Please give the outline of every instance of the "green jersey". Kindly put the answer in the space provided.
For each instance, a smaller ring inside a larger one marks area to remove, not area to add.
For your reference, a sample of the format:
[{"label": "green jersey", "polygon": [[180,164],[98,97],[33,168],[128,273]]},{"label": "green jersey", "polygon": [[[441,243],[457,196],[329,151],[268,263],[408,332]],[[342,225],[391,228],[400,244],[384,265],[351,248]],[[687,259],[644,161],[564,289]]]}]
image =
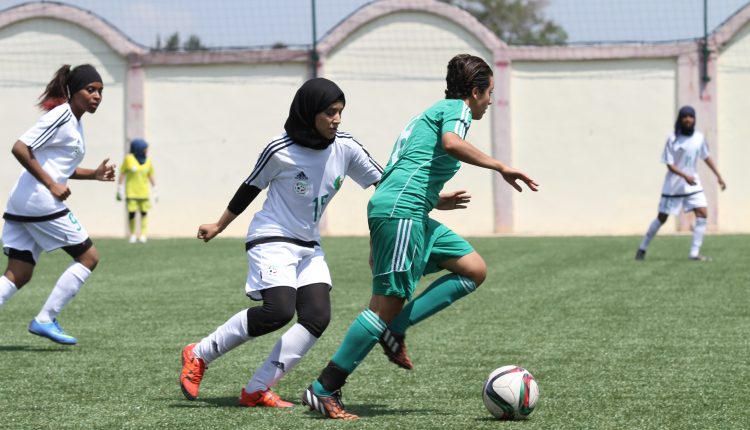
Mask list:
[{"label": "green jersey", "polygon": [[429,213],[437,204],[440,192],[447,181],[451,179],[460,168],[461,162],[446,152],[442,144],[442,136],[450,131],[464,140],[472,120],[470,108],[461,99],[446,99],[438,102],[409,122],[396,141],[391,155],[380,182],[368,205],[368,218],[399,218],[426,219]]}]

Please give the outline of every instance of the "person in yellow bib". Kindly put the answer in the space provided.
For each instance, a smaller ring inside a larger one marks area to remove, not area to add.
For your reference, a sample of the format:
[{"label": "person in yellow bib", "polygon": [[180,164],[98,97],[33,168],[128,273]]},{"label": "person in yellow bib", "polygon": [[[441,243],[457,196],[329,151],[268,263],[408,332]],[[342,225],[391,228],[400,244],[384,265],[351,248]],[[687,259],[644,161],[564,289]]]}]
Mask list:
[{"label": "person in yellow bib", "polygon": [[[121,166],[116,199],[120,202],[124,196],[127,205],[129,228],[129,242],[134,243],[139,240],[142,244],[147,241],[148,220],[148,213],[151,207],[151,197],[156,203],[158,199],[154,177],[154,171],[151,159],[147,157],[148,145],[144,139],[135,139],[131,141],[130,152],[125,158]],[[140,212],[140,235],[136,236],[136,212]]]}]

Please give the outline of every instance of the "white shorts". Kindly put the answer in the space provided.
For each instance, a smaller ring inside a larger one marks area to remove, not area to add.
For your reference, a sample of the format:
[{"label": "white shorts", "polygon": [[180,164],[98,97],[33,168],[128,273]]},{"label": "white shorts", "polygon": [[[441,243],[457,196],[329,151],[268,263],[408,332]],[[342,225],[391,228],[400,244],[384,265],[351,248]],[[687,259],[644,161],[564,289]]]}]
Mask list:
[{"label": "white shorts", "polygon": [[707,207],[707,200],[704,192],[702,191],[686,196],[672,197],[662,196],[659,205],[659,212],[671,215],[679,215],[681,207],[686,212],[692,211],[697,208]]},{"label": "white shorts", "polygon": [[6,256],[10,248],[22,251],[27,251],[31,252],[35,262],[39,262],[39,257],[42,251],[49,252],[63,247],[80,244],[90,237],[84,228],[78,221],[72,213],[70,212],[53,220],[34,222],[22,222],[5,220],[2,234],[3,250]]},{"label": "white shorts", "polygon": [[307,247],[285,242],[270,242],[257,245],[247,251],[249,268],[245,287],[246,293],[252,300],[263,300],[260,291],[269,288],[279,286],[287,286],[295,288],[317,283],[332,285],[330,273],[325,259],[325,255],[320,246]]}]

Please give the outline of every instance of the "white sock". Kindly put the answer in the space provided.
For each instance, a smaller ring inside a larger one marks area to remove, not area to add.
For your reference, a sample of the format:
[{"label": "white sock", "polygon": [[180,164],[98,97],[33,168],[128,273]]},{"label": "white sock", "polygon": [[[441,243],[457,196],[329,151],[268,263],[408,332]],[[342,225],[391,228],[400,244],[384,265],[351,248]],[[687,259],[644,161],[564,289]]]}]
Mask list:
[{"label": "white sock", "polygon": [[689,256],[692,258],[696,257],[700,254],[700,250],[703,241],[703,237],[705,233],[707,221],[706,218],[697,217],[695,223],[693,231],[692,243]]},{"label": "white sock", "polygon": [[649,227],[643,240],[639,248],[640,249],[645,251],[649,245],[651,241],[655,236],[662,225],[658,218],[653,220]]},{"label": "white sock", "polygon": [[18,290],[15,284],[9,280],[6,276],[0,277],[0,307],[11,298]]},{"label": "white sock", "polygon": [[255,373],[247,384],[245,390],[246,392],[251,393],[260,390],[267,390],[276,384],[283,376],[291,371],[318,339],[300,324],[294,324],[290,329],[285,332],[276,344],[272,351],[263,364]]},{"label": "white sock", "polygon": [[202,339],[194,349],[193,353],[204,361],[206,365],[238,346],[253,338],[248,335],[247,310],[243,310],[234,315],[222,325],[217,328],[213,333]]},{"label": "white sock", "polygon": [[93,272],[80,263],[74,262],[63,272],[42,308],[36,318],[39,323],[48,323],[56,319],[63,308],[77,293],[91,274]]}]

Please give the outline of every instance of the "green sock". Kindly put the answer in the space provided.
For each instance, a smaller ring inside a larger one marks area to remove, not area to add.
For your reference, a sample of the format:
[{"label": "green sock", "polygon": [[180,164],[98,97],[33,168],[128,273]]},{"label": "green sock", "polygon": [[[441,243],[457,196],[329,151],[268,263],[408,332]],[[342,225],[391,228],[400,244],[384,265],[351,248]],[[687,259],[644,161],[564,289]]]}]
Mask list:
[{"label": "green sock", "polygon": [[377,343],[386,326],[385,322],[369,308],[360,313],[349,328],[339,348],[332,358],[332,362],[347,372],[352,373],[359,364]]},{"label": "green sock", "polygon": [[325,389],[321,383],[316,379],[312,384],[313,390],[314,393],[318,395],[325,396],[331,396],[332,392]]},{"label": "green sock", "polygon": [[440,311],[459,299],[467,295],[476,289],[476,284],[469,278],[453,273],[451,273],[440,278],[435,281],[422,293],[416,298],[406,305],[391,323],[388,328],[393,332],[397,334],[404,334],[409,327],[418,323]]}]

